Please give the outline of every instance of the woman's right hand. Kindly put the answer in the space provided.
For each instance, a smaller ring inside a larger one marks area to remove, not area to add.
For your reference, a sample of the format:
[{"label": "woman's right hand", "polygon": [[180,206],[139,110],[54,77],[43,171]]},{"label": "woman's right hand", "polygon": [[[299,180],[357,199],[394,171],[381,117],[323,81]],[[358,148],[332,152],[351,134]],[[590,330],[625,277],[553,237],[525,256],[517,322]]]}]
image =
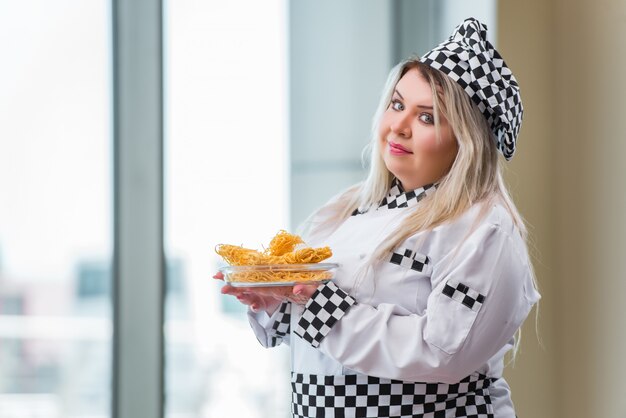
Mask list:
[{"label": "woman's right hand", "polygon": [[[256,288],[234,287],[226,283],[221,289],[222,294],[235,296],[241,303],[249,306],[252,311],[256,312],[261,311],[265,311],[268,315],[272,315],[275,311],[285,299],[285,295],[270,288]],[[224,276],[220,271],[212,277],[219,280],[224,280]]]}]

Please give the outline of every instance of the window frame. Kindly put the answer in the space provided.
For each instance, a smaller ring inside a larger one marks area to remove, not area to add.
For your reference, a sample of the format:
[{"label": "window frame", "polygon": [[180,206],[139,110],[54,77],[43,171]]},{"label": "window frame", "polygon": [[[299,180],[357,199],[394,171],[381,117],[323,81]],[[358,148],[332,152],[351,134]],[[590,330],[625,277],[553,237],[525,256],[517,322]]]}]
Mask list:
[{"label": "window frame", "polygon": [[164,300],[163,193],[163,5],[161,0],[113,0],[111,4],[113,89],[114,242],[113,259],[113,331],[112,416],[118,418],[162,417],[164,409]]}]

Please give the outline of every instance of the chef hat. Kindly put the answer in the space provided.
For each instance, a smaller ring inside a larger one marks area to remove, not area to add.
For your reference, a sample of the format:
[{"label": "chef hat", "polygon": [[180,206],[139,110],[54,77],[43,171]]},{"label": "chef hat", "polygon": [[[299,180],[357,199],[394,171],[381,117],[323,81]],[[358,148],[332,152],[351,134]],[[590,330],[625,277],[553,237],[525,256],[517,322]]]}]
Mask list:
[{"label": "chef hat", "polygon": [[515,145],[522,121],[523,109],[518,83],[500,55],[487,39],[487,27],[474,18],[468,18],[459,25],[448,39],[421,57],[422,62],[444,73],[458,83],[465,91],[483,114],[496,138],[498,148],[507,160],[511,159],[515,150]]}]

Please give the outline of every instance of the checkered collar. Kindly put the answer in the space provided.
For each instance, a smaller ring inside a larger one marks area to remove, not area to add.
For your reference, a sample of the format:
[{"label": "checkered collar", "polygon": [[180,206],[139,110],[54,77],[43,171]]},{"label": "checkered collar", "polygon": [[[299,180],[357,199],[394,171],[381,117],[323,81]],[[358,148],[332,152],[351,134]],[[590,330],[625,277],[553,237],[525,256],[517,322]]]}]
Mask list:
[{"label": "checkered collar", "polygon": [[388,194],[381,202],[378,209],[384,208],[391,209],[412,207],[425,197],[431,194],[436,190],[437,186],[436,184],[429,184],[408,192],[404,191],[403,187],[398,179],[394,178]]},{"label": "checkered collar", "polygon": [[[398,179],[394,178],[387,196],[383,199],[376,210],[386,209],[405,208],[414,206],[425,197],[433,193],[439,185],[437,184],[429,184],[408,192],[404,191],[403,187]],[[352,214],[354,216],[366,213],[369,209],[356,208]]]}]

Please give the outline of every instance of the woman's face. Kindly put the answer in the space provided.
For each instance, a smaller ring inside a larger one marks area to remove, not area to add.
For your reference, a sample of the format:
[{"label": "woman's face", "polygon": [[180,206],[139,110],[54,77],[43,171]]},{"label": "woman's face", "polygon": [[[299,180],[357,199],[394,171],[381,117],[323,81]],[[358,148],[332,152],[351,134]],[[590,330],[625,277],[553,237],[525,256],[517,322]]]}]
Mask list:
[{"label": "woman's face", "polygon": [[409,191],[425,185],[437,182],[448,172],[456,156],[458,149],[458,145],[446,120],[439,116],[440,141],[438,140],[434,123],[433,102],[431,87],[419,72],[417,68],[412,68],[398,82],[393,93],[391,103],[383,115],[380,125],[381,153],[388,170],[399,179],[405,190]]}]

